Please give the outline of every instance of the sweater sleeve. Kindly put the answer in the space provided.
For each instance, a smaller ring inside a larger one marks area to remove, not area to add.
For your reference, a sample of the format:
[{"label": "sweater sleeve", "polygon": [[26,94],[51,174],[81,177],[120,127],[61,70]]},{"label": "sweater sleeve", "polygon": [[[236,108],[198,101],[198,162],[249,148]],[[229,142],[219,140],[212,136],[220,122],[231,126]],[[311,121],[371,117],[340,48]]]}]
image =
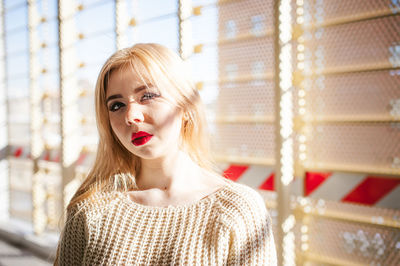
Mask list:
[{"label": "sweater sleeve", "polygon": [[82,265],[85,250],[86,242],[86,226],[85,215],[83,211],[78,212],[75,210],[71,210],[73,211],[67,212],[67,220],[64,228],[61,234],[60,239],[58,246],[56,260],[54,265],[61,265],[59,266],[68,265]]},{"label": "sweater sleeve", "polygon": [[239,214],[231,225],[229,243],[228,265],[270,265],[276,266],[277,262],[275,245],[272,230],[272,224],[271,219],[268,213],[263,198],[254,190],[245,197],[247,198],[239,209]]}]

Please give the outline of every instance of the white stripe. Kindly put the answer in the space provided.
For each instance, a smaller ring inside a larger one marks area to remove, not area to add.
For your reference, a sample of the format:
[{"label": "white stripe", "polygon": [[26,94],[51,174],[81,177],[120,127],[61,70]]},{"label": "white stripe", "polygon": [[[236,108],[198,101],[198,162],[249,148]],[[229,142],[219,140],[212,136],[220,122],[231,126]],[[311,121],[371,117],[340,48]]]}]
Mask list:
[{"label": "white stripe", "polygon": [[226,163],[217,163],[216,166],[218,170],[218,172],[222,175],[225,170],[229,168],[230,165]]},{"label": "white stripe", "polygon": [[257,166],[253,165],[255,166],[249,166],[249,167],[237,181],[239,183],[245,184],[251,187],[256,189],[257,188],[270,176],[273,171],[273,168],[269,168],[264,166]]},{"label": "white stripe", "polygon": [[291,188],[291,193],[297,196],[303,196],[304,191],[303,193],[304,188],[303,183],[304,185],[304,180],[303,178],[299,178],[295,177],[290,186]]},{"label": "white stripe", "polygon": [[375,204],[375,206],[389,208],[396,209],[400,209],[400,185],[396,185],[398,186],[391,191],[391,192],[386,195],[380,200]]},{"label": "white stripe", "polygon": [[357,186],[361,181],[367,177],[362,174],[353,174],[347,173],[335,172],[324,182],[311,193],[310,198],[321,198],[334,201],[339,201]]}]

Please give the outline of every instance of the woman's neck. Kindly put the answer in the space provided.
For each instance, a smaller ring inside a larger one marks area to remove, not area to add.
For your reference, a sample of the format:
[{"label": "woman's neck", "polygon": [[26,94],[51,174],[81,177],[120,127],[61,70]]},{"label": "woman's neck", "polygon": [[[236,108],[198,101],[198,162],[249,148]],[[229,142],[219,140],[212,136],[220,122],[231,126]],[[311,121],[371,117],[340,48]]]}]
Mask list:
[{"label": "woman's neck", "polygon": [[168,192],[169,191],[178,191],[185,188],[183,187],[194,185],[201,173],[201,168],[191,159],[189,155],[182,151],[177,151],[177,152],[166,157],[152,160],[148,160],[142,159],[141,164],[141,170],[136,182],[139,190],[158,189]]}]

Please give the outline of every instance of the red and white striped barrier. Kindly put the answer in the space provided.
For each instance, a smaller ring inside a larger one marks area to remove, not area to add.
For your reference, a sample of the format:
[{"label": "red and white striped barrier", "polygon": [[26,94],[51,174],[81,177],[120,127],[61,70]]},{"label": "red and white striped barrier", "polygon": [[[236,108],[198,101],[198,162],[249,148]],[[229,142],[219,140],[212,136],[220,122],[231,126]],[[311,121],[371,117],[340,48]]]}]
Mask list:
[{"label": "red and white striped barrier", "polygon": [[[325,173],[307,172],[303,184],[299,183],[300,179],[295,179],[292,188],[293,193],[297,195],[301,195],[313,198],[321,198],[326,200],[353,203],[396,209],[400,209],[400,178],[392,177],[384,177],[372,176],[364,174],[356,174],[336,172],[332,173]],[[224,176],[234,181],[245,184],[256,189],[274,191],[274,177],[273,168],[260,166],[236,165],[226,165],[223,169]]]},{"label": "red and white striped barrier", "polygon": [[273,168],[261,166],[233,165],[229,165],[228,167],[224,168],[223,175],[227,178],[234,181],[245,184],[251,187],[257,189],[274,191],[274,177]]},{"label": "red and white striped barrier", "polygon": [[[299,183],[300,179],[295,179],[292,190],[295,195],[302,195],[313,198],[321,198],[327,200],[354,203],[396,209],[400,209],[400,178],[390,177],[381,177],[362,174],[358,174],[335,172],[331,173],[307,172],[305,176],[303,184]],[[232,164],[223,166],[223,172],[224,176],[234,181],[245,184],[255,189],[273,191],[275,190],[273,168],[269,167],[253,165],[236,165]],[[28,149],[23,147],[11,147],[11,155],[17,158],[30,158],[30,154]],[[55,162],[59,162],[60,158],[58,151],[45,151],[40,158],[42,160]],[[77,165],[89,165],[93,160],[92,155],[82,153],[77,161]],[[300,189],[302,184],[304,190]]]},{"label": "red and white striped barrier", "polygon": [[13,146],[9,149],[11,150],[10,153],[13,157],[18,158],[30,158],[30,153],[29,149],[19,146]]},{"label": "red and white striped barrier", "polygon": [[[30,153],[30,149],[26,147],[20,146],[12,146],[11,149],[10,153],[14,158],[25,159],[29,159],[31,158]],[[51,151],[45,150],[41,155],[39,159],[40,160],[52,162],[60,162],[60,154],[59,150],[49,150]],[[77,167],[79,165],[90,165],[95,157],[91,155],[93,154],[81,153],[78,158],[76,163]]]},{"label": "red and white striped barrier", "polygon": [[313,198],[322,198],[327,200],[354,203],[358,203],[388,208],[400,209],[400,178],[390,177],[381,177],[362,174],[356,174],[336,172],[330,173],[322,173],[308,172],[305,177],[304,188],[304,195]]}]

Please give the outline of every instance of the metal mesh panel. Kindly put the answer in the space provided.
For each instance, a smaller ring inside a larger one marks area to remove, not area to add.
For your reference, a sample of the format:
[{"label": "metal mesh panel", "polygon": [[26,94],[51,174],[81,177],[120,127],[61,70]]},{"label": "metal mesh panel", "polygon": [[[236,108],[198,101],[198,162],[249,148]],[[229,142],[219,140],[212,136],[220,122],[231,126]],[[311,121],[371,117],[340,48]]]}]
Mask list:
[{"label": "metal mesh panel", "polygon": [[400,20],[398,15],[393,17],[383,18],[362,22],[364,23],[354,23],[325,28],[319,28],[309,33],[315,36],[315,41],[307,42],[307,50],[314,51],[314,55],[320,54],[319,59],[322,60],[322,65],[315,65],[315,67],[320,68],[323,66],[327,69],[347,66],[376,64],[388,62],[390,55],[389,47],[398,42],[398,33],[396,33]]},{"label": "metal mesh panel", "polygon": [[[296,1],[297,21],[303,25],[297,38],[300,45],[297,49],[297,71],[303,73],[297,80],[296,106],[298,139],[297,148],[301,163],[305,170],[326,172],[334,177],[328,183],[331,197],[339,187],[349,185],[349,195],[356,193],[363,193],[358,203],[373,205],[368,199],[374,197],[374,193],[360,185],[366,184],[368,175],[388,174],[398,176],[398,161],[400,146],[398,118],[396,103],[400,96],[398,68],[396,49],[399,40],[400,18],[397,13],[395,3],[387,1],[328,1]],[[300,264],[311,265],[394,265],[398,263],[399,235],[399,211],[397,210],[303,198],[298,200],[300,209],[296,216],[301,229],[296,237],[301,240],[297,249],[297,257]],[[386,180],[392,184],[385,193],[381,187],[374,189],[396,201],[396,178],[379,180],[382,185]],[[326,181],[320,179],[321,183],[305,184],[316,189]],[[351,180],[345,179],[346,171],[360,173],[346,176]],[[320,194],[328,188],[324,186],[316,195],[325,196]],[[334,186],[340,180],[340,186]]]},{"label": "metal mesh panel", "polygon": [[221,116],[247,116],[272,116],[274,113],[274,94],[272,81],[261,81],[248,82],[236,84],[232,83],[226,83],[221,85],[220,88],[217,113]]},{"label": "metal mesh panel", "polygon": [[28,37],[26,31],[20,30],[22,31],[11,32],[8,34],[6,43],[8,44],[6,48],[6,52],[8,56],[20,53],[27,53],[28,49]]},{"label": "metal mesh panel", "polygon": [[202,53],[193,55],[191,58],[193,72],[195,80],[199,82],[203,81],[207,81],[212,84],[217,84],[216,80],[218,75],[217,53],[215,47],[204,47]]},{"label": "metal mesh panel", "polygon": [[[338,116],[348,115],[352,117],[363,116],[368,115],[372,117],[378,116],[389,115],[394,108],[392,103],[394,99],[400,98],[400,90],[397,88],[400,83],[400,76],[390,71],[378,71],[374,72],[348,73],[345,74],[326,76],[319,79],[314,79],[309,91],[307,95],[310,112],[319,116],[340,115]],[[323,81],[323,87],[318,86]]]},{"label": "metal mesh panel", "polygon": [[325,20],[329,20],[344,17],[353,17],[358,14],[364,14],[373,13],[380,10],[387,10],[390,6],[394,6],[389,1],[383,0],[343,0],[329,1],[313,0],[304,1],[304,8],[307,10],[305,14],[306,22],[321,22]]},{"label": "metal mesh panel", "polygon": [[[162,44],[176,51],[178,47],[178,19],[175,15],[169,17],[156,19],[151,21],[141,23],[136,26],[137,36],[134,40],[134,42],[153,42]],[[154,34],[154,32],[159,29],[163,29],[158,32],[158,34]]]},{"label": "metal mesh panel", "polygon": [[[320,162],[324,162],[344,164],[371,165],[388,169],[396,168],[395,162],[399,156],[398,150],[399,146],[397,118],[395,103],[400,96],[398,88],[399,78],[395,71],[396,65],[396,47],[399,37],[400,16],[393,16],[392,10],[381,1],[367,1],[360,5],[359,1],[349,1],[340,5],[325,4],[319,1],[305,1],[305,17],[309,18],[306,24],[304,33],[305,47],[304,56],[305,67],[304,72],[306,77],[303,83],[306,90],[307,113],[305,119],[312,117],[315,121],[312,125],[305,126],[305,132],[310,135],[308,151],[308,163],[316,165]],[[315,26],[311,26],[311,22],[320,23]],[[386,12],[383,16],[381,10]],[[352,16],[348,10],[352,10]],[[316,74],[310,76],[312,72]]]},{"label": "metal mesh panel", "polygon": [[32,201],[32,195],[31,191],[10,190],[10,195],[10,215],[15,218],[16,218],[30,222],[32,222],[32,210],[33,206]]},{"label": "metal mesh panel", "polygon": [[273,10],[272,5],[273,1],[232,1],[221,6],[219,13],[220,18],[218,27],[220,33],[220,37],[233,38],[237,35],[246,34],[250,34],[259,35],[266,31],[271,29],[273,24]]},{"label": "metal mesh panel", "polygon": [[134,43],[147,42],[153,42],[162,44],[178,52],[179,42],[179,26],[177,10],[178,10],[178,1],[169,0],[167,1],[144,1],[126,0],[126,9],[125,14],[130,22],[130,26],[126,30],[127,45],[133,45]]},{"label": "metal mesh panel", "polygon": [[[139,21],[148,20],[152,18],[157,18],[168,15],[172,14],[176,15],[177,10],[178,6],[178,1],[170,0],[154,0],[150,1],[144,0],[136,0],[137,4],[136,6],[139,11],[141,12],[137,12],[137,18]],[[135,0],[130,1],[135,3]]]},{"label": "metal mesh panel", "polygon": [[267,71],[270,73],[273,67],[273,57],[270,56],[273,52],[272,38],[261,38],[259,39],[254,39],[244,40],[239,43],[231,42],[224,44],[219,47],[219,68],[222,78],[232,79],[239,78],[245,75],[249,75],[255,79],[260,76],[265,75]]},{"label": "metal mesh panel", "polygon": [[337,261],[333,264],[378,265],[394,265],[400,258],[398,253],[400,232],[399,228],[400,222],[399,211],[395,210],[375,208],[351,204],[344,204],[321,200],[311,200],[303,198],[297,198],[298,206],[301,206],[302,212],[298,217],[299,221],[302,221],[303,227],[300,231],[298,236],[305,245],[302,249],[307,251],[304,255],[304,259],[321,263],[316,265]]},{"label": "metal mesh panel", "polygon": [[247,156],[259,158],[267,158],[272,159],[274,151],[273,138],[273,126],[260,124],[259,125],[239,124],[221,124],[217,126],[216,134],[213,138],[214,147],[213,148],[217,153],[232,156],[242,156],[247,157]]},{"label": "metal mesh panel", "polygon": [[367,263],[377,265],[392,265],[400,260],[400,256],[390,252],[392,250],[396,250],[396,246],[399,238],[399,230],[395,230],[386,228],[378,228],[374,226],[354,224],[354,223],[336,221],[322,218],[315,218],[310,221],[309,242],[309,249],[319,254],[319,256],[338,257],[345,260],[362,264]]},{"label": "metal mesh panel", "polygon": [[114,9],[114,5],[112,1],[99,1],[101,2],[83,5],[83,9],[75,15],[76,32],[77,32],[79,38],[75,44],[77,56],[79,59],[79,63],[83,63],[83,68],[77,72],[80,84],[90,83],[91,90],[94,90],[94,85],[101,67],[105,61],[115,50],[115,35],[114,31],[115,27]]},{"label": "metal mesh panel", "polygon": [[[6,32],[9,32],[23,30],[27,30],[28,19],[26,15],[27,13],[27,6],[25,2],[21,0],[21,3],[6,4],[5,7],[5,20],[6,18],[5,28]],[[9,3],[12,1],[8,2]],[[19,18],[17,19],[14,18]]]},{"label": "metal mesh panel", "polygon": [[[192,16],[190,19],[192,23],[193,41],[196,44],[205,43],[209,44],[213,44],[217,41],[218,35],[218,30],[216,26],[218,23],[218,7],[214,5],[210,5],[212,6],[207,6],[201,9],[201,15],[197,16]],[[196,3],[196,1],[193,1],[193,6],[196,7],[203,4],[201,3]],[[212,48],[216,49],[215,44]]]},{"label": "metal mesh panel", "polygon": [[[201,45],[201,52],[191,57],[195,78],[198,84],[202,84],[201,93],[216,124],[211,126],[213,130],[213,150],[220,156],[239,156],[273,159],[273,126],[269,124],[255,124],[251,121],[258,119],[271,121],[273,113],[273,90],[271,77],[273,69],[272,58],[272,37],[269,33],[272,29],[272,1],[227,1],[223,3],[215,3],[208,1],[193,1],[194,8],[200,8],[201,14],[192,18],[194,40],[197,45]],[[240,119],[251,122],[243,124],[238,124]]]},{"label": "metal mesh panel", "polygon": [[321,162],[348,164],[373,165],[376,167],[392,167],[393,158],[400,156],[400,128],[395,124],[391,125],[379,124],[339,124],[320,125],[313,127],[311,134],[313,136],[311,145],[308,156],[309,160],[316,163]]},{"label": "metal mesh panel", "polygon": [[24,160],[10,159],[9,164],[10,162],[10,174],[12,178],[10,180],[10,185],[13,190],[25,191],[29,191],[32,185],[31,174],[32,169],[33,167],[32,162],[28,160]]},{"label": "metal mesh panel", "polygon": [[[9,103],[8,118],[9,136],[8,140],[10,145],[24,147],[27,151],[30,141],[29,112],[30,106],[28,97],[29,93],[29,56],[27,18],[27,8],[26,3],[19,3],[11,4],[9,0],[5,5],[4,15],[5,17],[5,40],[7,57],[6,58],[6,77],[8,82],[7,93]],[[31,183],[31,171],[32,167],[26,159],[21,161],[9,161],[10,189],[10,215],[16,217],[24,219],[31,219],[31,215],[32,207],[30,195]],[[19,183],[18,180],[23,181],[29,180],[28,182]]]}]

